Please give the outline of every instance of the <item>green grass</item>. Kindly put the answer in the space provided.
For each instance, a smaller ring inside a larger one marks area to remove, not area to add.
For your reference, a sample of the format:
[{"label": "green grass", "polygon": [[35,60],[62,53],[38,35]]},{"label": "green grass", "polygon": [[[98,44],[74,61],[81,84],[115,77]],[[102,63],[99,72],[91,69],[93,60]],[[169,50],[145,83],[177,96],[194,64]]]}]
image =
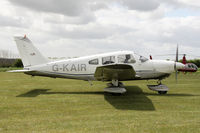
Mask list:
[{"label": "green grass", "polygon": [[178,84],[175,84],[174,75],[163,81],[170,89],[167,95],[159,95],[155,92],[149,90],[145,85],[155,83],[155,81],[128,81],[123,83],[127,86],[127,93],[121,96],[113,96],[109,94],[103,94],[103,88],[106,87],[104,82],[94,82],[94,86],[90,86],[87,82],[83,81],[63,79],[55,79],[40,77],[32,77],[19,73],[10,73],[0,72],[0,132],[24,132],[63,133],[67,132],[78,133],[135,133],[200,133],[200,73],[179,74],[179,79]]}]

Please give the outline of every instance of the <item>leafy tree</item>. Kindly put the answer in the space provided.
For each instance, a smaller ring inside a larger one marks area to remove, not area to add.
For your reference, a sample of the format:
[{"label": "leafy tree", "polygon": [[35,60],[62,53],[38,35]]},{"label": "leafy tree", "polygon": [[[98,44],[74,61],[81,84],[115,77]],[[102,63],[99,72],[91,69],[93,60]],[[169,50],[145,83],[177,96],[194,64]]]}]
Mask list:
[{"label": "leafy tree", "polygon": [[23,67],[23,64],[21,59],[18,59],[14,62],[13,67]]}]

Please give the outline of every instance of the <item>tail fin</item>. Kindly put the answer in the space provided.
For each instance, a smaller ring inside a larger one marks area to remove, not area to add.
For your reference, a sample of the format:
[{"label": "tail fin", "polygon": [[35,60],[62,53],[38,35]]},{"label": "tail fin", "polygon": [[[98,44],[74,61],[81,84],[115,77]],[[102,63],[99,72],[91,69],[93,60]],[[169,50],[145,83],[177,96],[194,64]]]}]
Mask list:
[{"label": "tail fin", "polygon": [[24,67],[26,67],[42,64],[46,63],[49,61],[37,50],[38,49],[34,47],[32,43],[26,36],[26,35],[23,37],[14,37],[16,43],[20,56],[22,59],[22,60]]}]

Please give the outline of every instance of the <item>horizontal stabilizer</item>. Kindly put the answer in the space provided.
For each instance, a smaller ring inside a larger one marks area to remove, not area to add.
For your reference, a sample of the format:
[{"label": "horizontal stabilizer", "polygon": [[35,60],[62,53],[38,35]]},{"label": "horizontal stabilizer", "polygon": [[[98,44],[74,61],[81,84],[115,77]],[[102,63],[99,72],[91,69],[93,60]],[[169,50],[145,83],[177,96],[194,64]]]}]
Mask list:
[{"label": "horizontal stabilizer", "polygon": [[31,70],[10,70],[12,71],[8,71],[6,72],[18,73],[31,72]]}]

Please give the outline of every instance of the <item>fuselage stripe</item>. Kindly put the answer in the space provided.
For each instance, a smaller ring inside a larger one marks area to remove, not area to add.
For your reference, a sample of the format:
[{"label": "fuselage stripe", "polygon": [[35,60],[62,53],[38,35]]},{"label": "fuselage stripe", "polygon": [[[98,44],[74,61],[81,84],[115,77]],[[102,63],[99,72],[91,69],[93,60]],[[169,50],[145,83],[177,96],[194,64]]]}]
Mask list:
[{"label": "fuselage stripe", "polygon": [[40,71],[38,72],[49,73],[53,74],[66,75],[76,76],[80,76],[84,75],[85,76],[86,75],[91,76],[92,75],[93,76],[95,74],[76,74],[62,73],[55,72],[45,71]]}]

